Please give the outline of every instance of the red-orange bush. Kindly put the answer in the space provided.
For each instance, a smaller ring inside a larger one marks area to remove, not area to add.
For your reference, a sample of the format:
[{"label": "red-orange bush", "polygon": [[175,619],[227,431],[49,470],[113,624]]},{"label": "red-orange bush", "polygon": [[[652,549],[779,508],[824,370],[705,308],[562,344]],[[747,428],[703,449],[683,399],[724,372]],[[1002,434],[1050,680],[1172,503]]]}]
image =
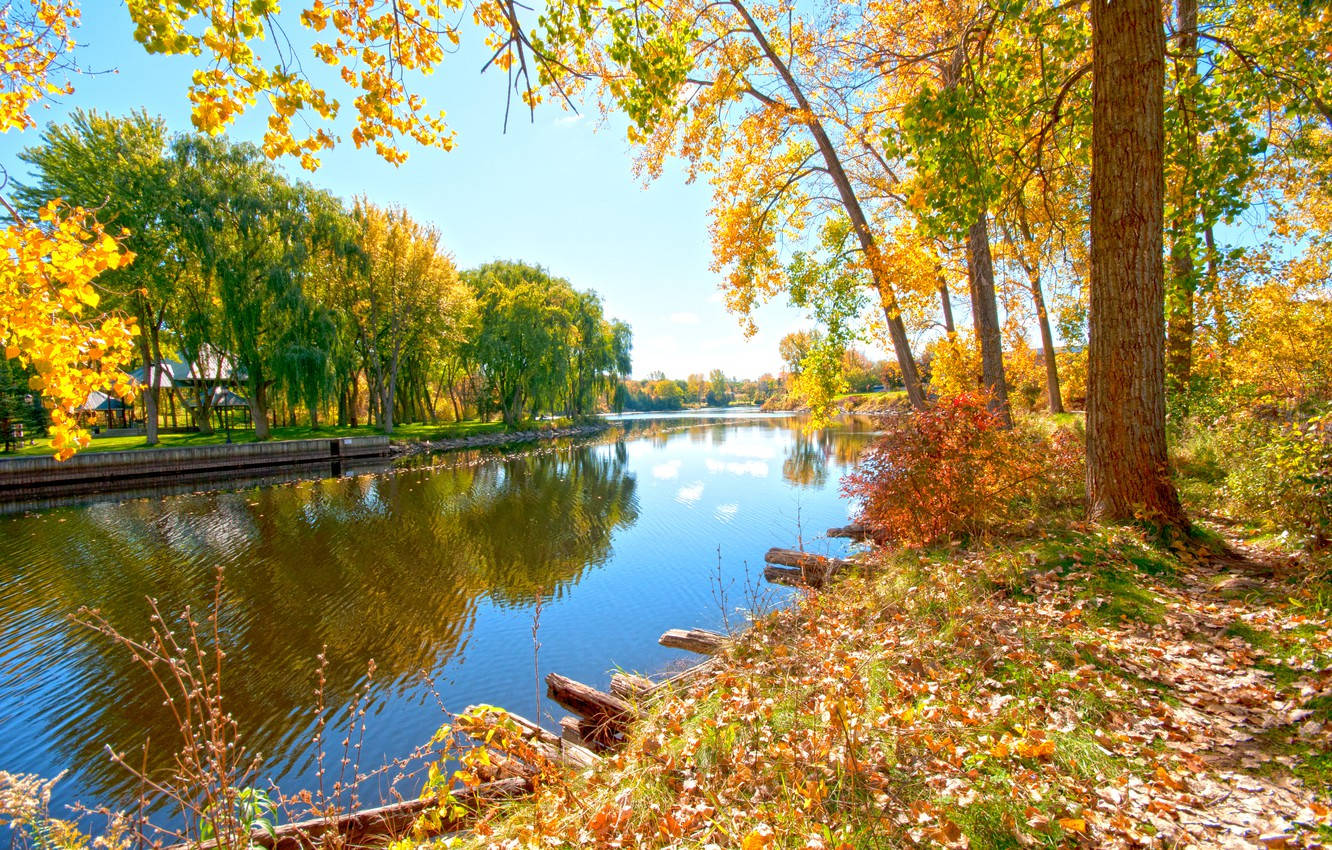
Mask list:
[{"label": "red-orange bush", "polygon": [[1062,430],[1049,439],[1027,430],[1004,428],[998,417],[987,408],[987,397],[977,392],[944,398],[922,411],[904,412],[884,420],[884,435],[863,454],[856,469],[842,480],[842,494],[859,501],[859,520],[876,540],[908,546],[925,545],[960,534],[974,534],[1012,516],[1020,508],[1065,497],[1069,482],[1080,476],[1081,447],[1075,435]]}]

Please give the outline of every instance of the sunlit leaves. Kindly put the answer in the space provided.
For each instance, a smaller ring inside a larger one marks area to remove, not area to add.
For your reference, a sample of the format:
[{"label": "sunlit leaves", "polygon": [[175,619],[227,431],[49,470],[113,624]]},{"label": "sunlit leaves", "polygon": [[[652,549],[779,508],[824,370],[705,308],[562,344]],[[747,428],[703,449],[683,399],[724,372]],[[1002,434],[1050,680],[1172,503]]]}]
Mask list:
[{"label": "sunlit leaves", "polygon": [[[198,130],[216,135],[264,98],[270,110],[261,148],[268,157],[294,156],[309,170],[319,166],[318,154],[334,145],[338,139],[324,126],[309,127],[309,119],[329,124],[342,115],[342,105],[336,96],[305,73],[277,16],[277,2],[232,3],[225,0],[195,0],[167,3],[156,0],[131,0],[128,4],[137,38],[149,52],[205,57],[204,66],[194,72],[189,92],[193,123]],[[354,123],[350,135],[354,146],[370,148],[395,166],[407,158],[400,141],[405,137],[419,144],[451,149],[454,138],[441,113],[430,113],[422,96],[408,87],[409,75],[429,75],[442,61],[447,50],[459,42],[453,20],[461,5],[428,0],[315,0],[298,14],[299,22],[316,38],[308,49],[323,64],[337,70],[339,80],[353,92]]]},{"label": "sunlit leaves", "polygon": [[87,434],[79,428],[73,413],[93,391],[104,390],[127,396],[132,388],[128,376],[121,371],[132,355],[131,336],[137,329],[133,323],[116,318],[89,318],[101,299],[93,281],[99,274],[132,261],[133,255],[123,251],[115,239],[101,230],[86,211],[53,202],[42,208],[39,222],[15,221],[0,234],[0,337],[6,357],[36,369],[29,388],[53,400],[51,439],[58,458],[64,459],[89,442]]},{"label": "sunlit leaves", "polygon": [[34,126],[35,122],[30,113],[31,107],[52,96],[72,92],[71,84],[54,79],[56,71],[69,67],[71,60],[68,55],[75,45],[73,31],[80,19],[78,0],[14,0],[4,5],[0,18],[0,132]]}]

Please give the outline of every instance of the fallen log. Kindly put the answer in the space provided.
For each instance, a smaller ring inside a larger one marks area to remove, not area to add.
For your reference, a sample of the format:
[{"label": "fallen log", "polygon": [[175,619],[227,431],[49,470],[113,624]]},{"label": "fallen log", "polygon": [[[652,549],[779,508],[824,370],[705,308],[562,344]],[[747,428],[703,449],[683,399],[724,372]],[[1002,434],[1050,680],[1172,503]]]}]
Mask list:
[{"label": "fallen log", "polygon": [[804,586],[817,588],[823,585],[822,575],[816,576],[811,575],[807,578],[803,570],[795,568],[772,565],[767,565],[764,569],[764,579],[771,583],[795,587],[800,587]]},{"label": "fallen log", "polygon": [[612,675],[610,685],[611,694],[626,700],[640,699],[652,691],[655,687],[652,681],[644,677],[628,673],[618,672]]},{"label": "fallen log", "polygon": [[[581,769],[592,766],[599,761],[599,756],[585,747],[580,747],[543,728],[538,724],[520,715],[504,710],[504,714],[527,733],[530,742],[537,746],[550,761]],[[477,710],[477,706],[469,706],[464,713],[471,714]]]},{"label": "fallen log", "polygon": [[854,562],[847,559],[828,557],[800,551],[780,548],[771,548],[765,555],[765,563],[807,570],[819,569],[828,570],[836,570],[852,566]]},{"label": "fallen log", "polygon": [[698,629],[683,630],[679,629],[670,629],[659,638],[659,644],[666,647],[684,650],[706,655],[718,653],[726,641],[726,636],[710,631]]},{"label": "fallen log", "polygon": [[[248,845],[269,850],[313,850],[325,844],[325,836],[338,835],[339,844],[346,847],[387,845],[391,839],[405,835],[410,832],[418,817],[439,806],[440,800],[433,798],[404,800],[381,806],[325,817],[309,819],[277,826],[272,833],[262,830],[252,831]],[[439,826],[430,830],[436,834],[447,834],[465,829],[478,810],[489,804],[523,795],[532,791],[529,779],[515,777],[482,784],[473,789],[459,789],[452,796],[462,808],[461,812],[442,810]],[[219,843],[211,841],[175,845],[167,850],[218,850]]]},{"label": "fallen log", "polygon": [[766,553],[764,575],[766,580],[775,583],[797,586],[821,587],[840,570],[853,566],[855,562],[845,559],[828,557],[787,549],[773,548]]},{"label": "fallen log", "polygon": [[869,532],[861,523],[851,523],[841,527],[832,527],[827,530],[826,535],[830,538],[847,538],[858,541],[868,540]]},{"label": "fallen log", "polygon": [[636,712],[632,705],[620,698],[555,673],[550,673],[546,678],[548,697],[564,708],[601,726],[622,728],[634,719]]}]

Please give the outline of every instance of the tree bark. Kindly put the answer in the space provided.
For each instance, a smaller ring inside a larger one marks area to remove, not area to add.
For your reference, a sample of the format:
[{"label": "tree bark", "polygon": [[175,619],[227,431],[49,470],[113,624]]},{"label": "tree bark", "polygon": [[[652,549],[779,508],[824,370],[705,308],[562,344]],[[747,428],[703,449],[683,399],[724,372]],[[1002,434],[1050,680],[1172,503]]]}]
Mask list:
[{"label": "tree bark", "polygon": [[1185,519],[1170,473],[1165,434],[1164,363],[1163,199],[1164,195],[1163,124],[1164,42],[1160,4],[1154,0],[1092,0],[1093,90],[1089,347],[1087,422],[1087,494],[1092,517],[1108,520],[1129,520],[1139,516],[1180,525]]},{"label": "tree bark", "polygon": [[942,271],[938,269],[938,289],[940,297],[945,329],[946,333],[950,336],[955,333],[955,326],[950,295],[946,281],[943,276]]},{"label": "tree bark", "polygon": [[270,434],[268,415],[265,383],[261,380],[252,383],[249,404],[252,416],[256,439],[261,441],[269,438]]},{"label": "tree bark", "polygon": [[1052,332],[1042,289],[1039,272],[1033,268],[1029,274],[1034,303],[1037,312],[1039,329],[1041,336],[1046,377],[1048,409],[1051,413],[1060,414],[1065,412],[1062,402],[1061,390]]},{"label": "tree bark", "polygon": [[968,275],[974,327],[981,354],[983,384],[990,395],[989,406],[1001,419],[1006,426],[1012,425],[1002,357],[1002,341],[995,294],[993,266],[988,234],[988,218],[983,212],[969,229],[967,247]]}]

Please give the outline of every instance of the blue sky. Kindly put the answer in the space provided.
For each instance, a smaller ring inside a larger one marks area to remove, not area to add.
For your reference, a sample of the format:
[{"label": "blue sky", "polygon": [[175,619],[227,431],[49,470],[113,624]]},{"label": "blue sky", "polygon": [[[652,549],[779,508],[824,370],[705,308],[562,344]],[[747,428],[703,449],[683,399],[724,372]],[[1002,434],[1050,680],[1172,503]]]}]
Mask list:
[{"label": "blue sky", "polygon": [[[619,120],[602,125],[595,109],[576,116],[552,105],[538,110],[534,124],[516,102],[507,133],[503,131],[505,80],[498,72],[480,74],[481,54],[465,48],[480,37],[476,28],[464,28],[464,53],[447,57],[443,67],[420,87],[434,108],[444,108],[459,137],[452,153],[411,146],[408,162],[396,168],[351,144],[345,122],[333,128],[345,140],[335,151],[323,154],[323,167],[311,176],[290,162],[285,170],[348,199],[363,193],[376,203],[402,205],[415,217],[440,227],[444,244],[463,268],[497,259],[519,259],[540,264],[582,288],[600,292],[609,315],[629,321],[634,330],[634,373],[638,378],[658,369],[675,378],[722,367],[729,375],[746,377],[779,370],[778,339],[787,332],[811,324],[799,313],[779,303],[758,313],[759,334],[746,341],[734,317],[725,312],[709,266],[708,223],[709,186],[688,184],[675,166],[646,188],[632,173],[632,155]],[[134,41],[128,13],[118,0],[87,0],[79,31],[78,65],[91,73],[73,77],[76,93],[33,113],[39,125],[61,120],[75,107],[122,114],[141,107],[164,117],[173,131],[190,131],[187,89],[194,59],[149,55]],[[18,180],[26,176],[17,152],[37,142],[38,130],[0,134],[0,163]],[[232,138],[258,140],[267,112],[258,108],[229,131]],[[348,91],[332,90],[350,112]]]}]

